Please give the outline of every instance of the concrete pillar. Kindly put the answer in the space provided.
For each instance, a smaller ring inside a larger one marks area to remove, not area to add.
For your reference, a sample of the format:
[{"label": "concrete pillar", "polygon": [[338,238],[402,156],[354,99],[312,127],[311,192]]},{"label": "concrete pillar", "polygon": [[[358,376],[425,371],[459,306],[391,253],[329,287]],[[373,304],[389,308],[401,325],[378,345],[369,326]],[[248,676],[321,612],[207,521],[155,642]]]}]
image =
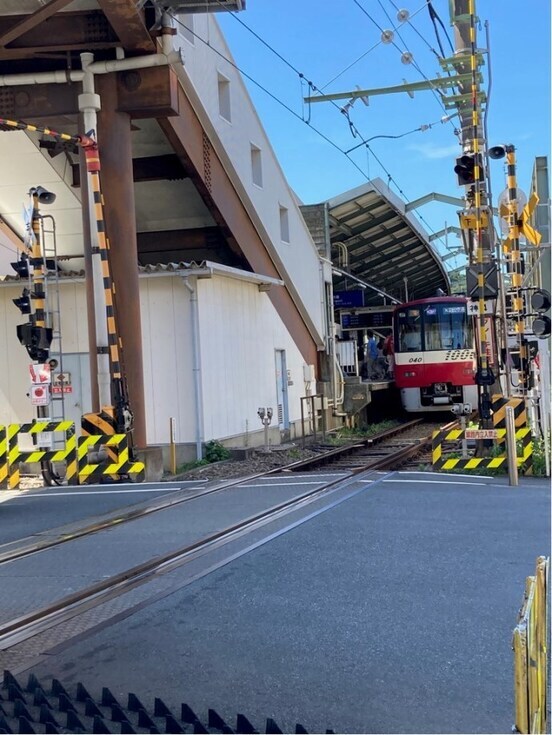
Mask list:
[{"label": "concrete pillar", "polygon": [[101,167],[101,184],[104,200],[106,229],[110,247],[110,260],[113,279],[115,284],[118,325],[123,347],[123,373],[126,377],[131,409],[134,415],[134,444],[140,448],[146,448],[146,428],[140,308],[136,224],[131,141],[131,120],[129,114],[117,111],[117,95],[116,78],[114,74],[96,76],[97,90],[101,98],[101,110],[98,114],[98,138]]}]

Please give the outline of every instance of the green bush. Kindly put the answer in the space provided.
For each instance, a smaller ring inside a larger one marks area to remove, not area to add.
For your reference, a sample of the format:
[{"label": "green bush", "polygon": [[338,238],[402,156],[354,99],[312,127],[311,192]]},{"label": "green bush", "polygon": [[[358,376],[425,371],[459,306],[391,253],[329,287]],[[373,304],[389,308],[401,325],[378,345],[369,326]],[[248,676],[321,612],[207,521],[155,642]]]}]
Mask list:
[{"label": "green bush", "polygon": [[399,425],[400,421],[391,420],[387,420],[375,424],[371,424],[362,428],[354,428],[344,427],[335,432],[333,435],[327,438],[327,443],[337,446],[340,446],[348,442],[360,439],[365,439],[384,431]]},{"label": "green bush", "polygon": [[[532,450],[532,472],[533,476],[542,477],[546,477],[546,447],[544,438],[540,438],[531,440]],[[518,457],[523,454],[523,442],[518,440],[517,447]],[[531,460],[522,466],[521,471],[525,470],[527,466],[530,466]]]},{"label": "green bush", "polygon": [[230,456],[229,450],[216,440],[211,440],[205,444],[204,459],[209,463],[221,461],[228,459]]},{"label": "green bush", "polygon": [[175,474],[180,474],[197,468],[205,465],[210,464],[204,458],[200,460],[194,460],[183,464],[178,467]]}]

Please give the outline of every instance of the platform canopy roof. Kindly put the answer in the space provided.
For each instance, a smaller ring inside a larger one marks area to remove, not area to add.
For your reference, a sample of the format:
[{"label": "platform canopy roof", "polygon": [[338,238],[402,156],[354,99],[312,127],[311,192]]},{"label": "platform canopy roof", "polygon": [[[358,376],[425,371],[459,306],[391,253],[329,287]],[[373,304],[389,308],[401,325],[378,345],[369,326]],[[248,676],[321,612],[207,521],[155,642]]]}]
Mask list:
[{"label": "platform canopy roof", "polygon": [[334,290],[359,289],[359,280],[378,288],[379,292],[369,287],[365,289],[364,300],[365,305],[382,305],[382,294],[388,294],[399,301],[408,299],[429,297],[436,294],[438,289],[448,293],[450,288],[450,282],[441,258],[431,244],[428,235],[412,214],[406,212],[405,203],[390,190],[381,179],[375,179],[328,201],[332,262],[337,267],[334,271]]}]

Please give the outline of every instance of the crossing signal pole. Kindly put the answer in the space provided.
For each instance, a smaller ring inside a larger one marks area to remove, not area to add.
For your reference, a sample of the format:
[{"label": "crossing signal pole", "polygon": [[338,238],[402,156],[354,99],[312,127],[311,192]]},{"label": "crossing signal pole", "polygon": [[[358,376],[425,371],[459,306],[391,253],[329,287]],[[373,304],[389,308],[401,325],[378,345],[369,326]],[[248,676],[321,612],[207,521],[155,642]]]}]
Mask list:
[{"label": "crossing signal pole", "polygon": [[[52,204],[55,200],[56,195],[39,186],[33,188],[28,192],[31,199],[31,216],[30,225],[31,245],[29,255],[23,254],[23,258],[12,265],[20,277],[30,279],[32,290],[25,287],[20,298],[12,300],[19,309],[23,315],[29,315],[29,322],[17,326],[17,335],[19,340],[26,348],[30,358],[40,363],[44,363],[48,359],[50,346],[52,339],[52,328],[46,325],[45,263],[42,250],[41,238],[39,204]],[[31,306],[34,300],[34,314]],[[32,268],[32,274],[29,268],[29,264]]]},{"label": "crossing signal pole", "polygon": [[542,289],[530,289],[523,287],[524,263],[520,245],[520,236],[524,236],[528,242],[535,246],[540,244],[541,236],[529,223],[532,214],[538,202],[538,197],[535,192],[530,200],[521,210],[517,184],[515,149],[514,145],[502,145],[489,148],[489,156],[493,159],[506,158],[507,170],[507,199],[498,212],[508,224],[508,235],[501,243],[510,279],[509,289],[506,294],[508,308],[506,316],[513,325],[513,330],[517,339],[517,344],[511,355],[517,357],[518,383],[518,393],[525,397],[531,387],[530,356],[530,345],[525,336],[527,319],[536,316],[531,326],[534,335],[543,338],[550,336],[550,319],[544,313],[550,309],[550,294]]},{"label": "crossing signal pole", "polygon": [[463,76],[469,72],[469,81],[459,83],[459,92],[455,100],[461,124],[461,142],[464,152],[457,160],[454,170],[458,177],[458,184],[465,187],[465,209],[459,214],[463,237],[469,261],[466,279],[469,296],[473,301],[478,302],[478,315],[476,319],[477,347],[477,365],[476,382],[479,387],[479,416],[483,428],[492,428],[492,387],[496,380],[493,368],[493,336],[494,325],[492,321],[487,322],[485,311],[485,300],[498,298],[498,270],[493,256],[494,242],[492,215],[489,204],[484,162],[486,146],[481,118],[481,108],[486,99],[480,88],[482,58],[476,44],[476,20],[474,0],[453,0],[451,7],[451,18],[455,34],[455,55],[450,59],[446,60],[459,76]]}]

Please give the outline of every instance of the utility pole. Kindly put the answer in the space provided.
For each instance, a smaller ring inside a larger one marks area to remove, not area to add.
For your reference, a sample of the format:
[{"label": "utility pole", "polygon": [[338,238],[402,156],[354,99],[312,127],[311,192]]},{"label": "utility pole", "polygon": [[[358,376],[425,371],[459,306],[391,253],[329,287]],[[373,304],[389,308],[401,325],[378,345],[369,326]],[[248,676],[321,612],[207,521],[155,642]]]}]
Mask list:
[{"label": "utility pole", "polygon": [[454,28],[455,44],[455,55],[450,59],[444,60],[461,80],[458,85],[459,92],[455,100],[460,120],[463,155],[458,158],[455,168],[459,184],[465,186],[465,209],[458,214],[469,261],[466,277],[468,294],[472,301],[478,302],[477,329],[477,365],[476,382],[479,387],[479,415],[483,429],[492,427],[492,407],[491,392],[495,379],[493,368],[493,345],[492,322],[487,323],[485,312],[485,300],[498,298],[498,269],[493,257],[494,243],[492,215],[489,205],[484,162],[486,158],[486,144],[481,116],[482,104],[487,100],[480,88],[482,58],[476,43],[476,29],[475,0],[451,0],[451,21]]}]

